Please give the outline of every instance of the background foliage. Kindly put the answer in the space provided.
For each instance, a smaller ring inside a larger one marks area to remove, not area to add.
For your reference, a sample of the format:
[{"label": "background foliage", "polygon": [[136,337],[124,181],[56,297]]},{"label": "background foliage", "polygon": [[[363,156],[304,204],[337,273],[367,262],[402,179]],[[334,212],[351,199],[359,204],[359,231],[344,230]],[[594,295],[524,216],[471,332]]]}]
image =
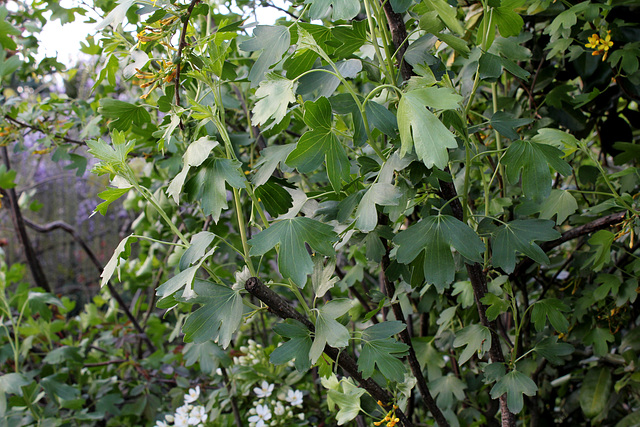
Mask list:
[{"label": "background foliage", "polygon": [[[639,425],[638,230],[638,186],[639,10],[635,2],[492,0],[487,2],[310,0],[279,5],[261,2],[283,13],[274,25],[251,25],[254,2],[96,0],[89,6],[105,17],[81,49],[98,64],[67,70],[53,58],[36,61],[37,34],[47,18],[68,22],[86,14],[82,7],[66,9],[51,1],[0,5],[0,77],[3,81],[0,186],[24,262],[0,262],[2,336],[0,394],[3,425],[386,425]],[[35,224],[27,219],[37,204],[18,196],[27,184],[10,160],[26,153],[50,158],[81,175],[88,166],[108,183],[94,212],[101,216],[121,208],[132,218],[110,260],[101,260],[76,228],[64,223]],[[72,236],[94,267],[103,290],[88,301],[48,280],[26,226],[40,233],[60,229]],[[58,75],[66,76],[66,92],[51,90]]]}]

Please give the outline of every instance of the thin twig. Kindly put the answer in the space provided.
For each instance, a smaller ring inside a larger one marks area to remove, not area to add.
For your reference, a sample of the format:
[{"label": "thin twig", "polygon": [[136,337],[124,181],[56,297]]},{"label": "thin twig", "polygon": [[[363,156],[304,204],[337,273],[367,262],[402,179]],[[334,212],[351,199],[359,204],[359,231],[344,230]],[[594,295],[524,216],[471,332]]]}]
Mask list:
[{"label": "thin twig", "polygon": [[[10,188],[2,191],[7,197],[11,212],[11,216],[15,231],[24,250],[26,259],[36,285],[41,287],[51,293],[53,290],[50,285],[44,272],[26,231],[25,224],[18,202],[18,197],[14,188]],[[6,146],[2,146],[1,149],[6,170],[7,171],[11,170],[8,151]]]},{"label": "thin twig", "polygon": [[[245,288],[249,293],[257,298],[268,306],[270,311],[284,319],[292,319],[298,321],[312,331],[315,331],[315,326],[304,316],[298,312],[285,300],[279,295],[265,285],[257,277],[251,277],[245,284]],[[363,388],[376,400],[382,402],[390,409],[389,403],[392,401],[392,396],[371,378],[364,379],[358,370],[357,362],[349,355],[345,351],[341,351],[326,344],[323,352],[332,359]],[[411,422],[400,409],[396,409],[396,414],[404,426],[409,427],[414,426]]]},{"label": "thin twig", "polygon": [[[448,427],[449,424],[433,398],[431,394],[416,355],[408,329],[406,328],[398,334],[402,341],[408,346],[409,350],[407,357],[411,370],[417,382],[418,388],[422,396],[423,404],[433,415],[439,427]],[[381,263],[382,269],[382,278],[387,297],[391,300],[395,293],[395,286],[388,278],[384,271],[389,267],[390,262],[389,255],[390,249],[386,239],[382,239],[386,249],[386,252],[383,257]],[[398,300],[392,304],[392,309],[397,320],[398,320],[408,325]]]},{"label": "thin twig", "polygon": [[[80,245],[100,274],[104,270],[99,260],[85,241],[72,226],[62,221],[56,221],[41,225],[37,224],[25,219],[25,224],[38,232],[45,233],[60,229],[70,234],[75,241]],[[111,282],[107,281],[107,286],[110,293],[120,306],[137,331],[147,343],[152,353],[157,349],[148,337],[119,294]]]},{"label": "thin twig", "polygon": [[45,129],[40,128],[21,121],[16,119],[12,117],[5,113],[4,118],[7,120],[23,128],[27,128],[44,134],[64,141],[70,143],[80,145],[86,145],[86,142],[74,139],[61,134],[55,133],[50,133]]},{"label": "thin twig", "polygon": [[229,400],[231,404],[235,422],[237,427],[242,427],[243,425],[239,410],[236,401],[235,396],[232,396],[232,390],[227,372],[224,366],[220,367],[224,381],[225,386],[227,390],[229,396]]},{"label": "thin twig", "polygon": [[129,361],[129,359],[116,359],[118,360],[113,360],[101,362],[91,363],[86,363],[82,366],[87,367],[96,367],[105,366],[113,364],[117,364],[124,363]]},{"label": "thin twig", "polygon": [[[176,63],[175,91],[175,98],[176,106],[179,107],[180,105],[180,77],[182,57],[182,52],[184,47],[186,47],[186,35],[191,14],[196,4],[197,4],[202,0],[192,0],[187,10],[187,13],[185,17],[183,17],[184,20],[179,41]],[[180,129],[184,130],[184,125],[180,119]]]}]

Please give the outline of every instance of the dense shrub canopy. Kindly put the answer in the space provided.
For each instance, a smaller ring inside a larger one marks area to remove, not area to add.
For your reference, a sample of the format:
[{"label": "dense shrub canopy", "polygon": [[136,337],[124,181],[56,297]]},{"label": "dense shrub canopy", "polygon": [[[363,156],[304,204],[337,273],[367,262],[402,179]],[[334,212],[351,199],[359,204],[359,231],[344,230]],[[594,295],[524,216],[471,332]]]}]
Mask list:
[{"label": "dense shrub canopy", "polygon": [[[638,136],[640,85],[640,9],[634,1],[489,0],[476,2],[436,0],[313,0],[258,4],[281,14],[273,26],[255,22],[257,2],[96,0],[91,4],[67,9],[54,2],[14,2],[0,7],[0,76],[3,80],[0,183],[4,217],[17,238],[10,243],[23,262],[0,259],[0,345],[0,425],[381,425],[388,426],[640,425],[638,261]],[[111,258],[100,259],[74,226],[63,223],[36,224],[29,220],[38,193],[28,192],[28,171],[11,167],[12,157],[46,156],[83,176],[87,168],[106,183],[93,212],[103,216],[118,210],[133,220],[112,230],[124,230]],[[69,233],[95,269],[100,286],[89,302],[49,282],[28,228],[40,233],[60,229]],[[93,60],[68,70],[53,58],[36,61],[37,33],[47,19],[81,20],[87,6],[104,16],[81,50]],[[52,87],[59,75],[64,77],[65,91]]]}]

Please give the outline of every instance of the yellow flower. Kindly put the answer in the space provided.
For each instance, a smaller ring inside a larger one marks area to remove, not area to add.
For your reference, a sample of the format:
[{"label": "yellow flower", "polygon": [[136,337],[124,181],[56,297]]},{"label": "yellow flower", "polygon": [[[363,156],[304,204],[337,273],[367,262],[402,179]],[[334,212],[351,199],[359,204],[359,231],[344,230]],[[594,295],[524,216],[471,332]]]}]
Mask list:
[{"label": "yellow flower", "polygon": [[611,46],[613,46],[614,42],[610,40],[612,39],[611,38],[610,34],[606,34],[608,35],[603,39],[600,39],[600,46],[598,46],[598,50],[604,50],[605,52],[608,51]]},{"label": "yellow flower", "polygon": [[590,48],[597,48],[600,41],[600,38],[598,34],[594,34],[590,37],[588,37],[589,43],[585,44],[585,47]]}]

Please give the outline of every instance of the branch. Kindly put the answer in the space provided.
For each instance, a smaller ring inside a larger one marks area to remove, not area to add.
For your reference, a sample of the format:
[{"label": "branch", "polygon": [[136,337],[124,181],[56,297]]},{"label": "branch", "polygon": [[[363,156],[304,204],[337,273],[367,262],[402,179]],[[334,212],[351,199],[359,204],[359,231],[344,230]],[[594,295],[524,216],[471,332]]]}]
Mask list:
[{"label": "branch", "polygon": [[[301,323],[311,331],[315,331],[315,326],[308,319],[298,312],[285,300],[279,295],[265,285],[257,277],[251,277],[245,284],[245,289],[251,294],[267,305],[270,311],[284,319],[293,319]],[[332,359],[346,372],[354,379],[376,400],[387,403],[392,401],[392,396],[383,389],[374,381],[370,378],[364,379],[359,372],[356,361],[349,355],[345,352],[329,346],[325,345],[324,352]],[[396,409],[396,414],[405,427],[413,427],[412,423],[401,410]]]},{"label": "branch", "polygon": [[[36,286],[40,286],[50,293],[53,291],[50,285],[34,250],[29,237],[26,231],[25,224],[18,202],[17,194],[14,188],[10,188],[2,191],[7,195],[11,211],[11,216],[15,231],[24,250],[26,259]],[[6,146],[2,146],[1,149],[5,166],[7,171],[11,170],[8,151]]]},{"label": "branch", "polygon": [[[409,352],[407,358],[412,372],[417,381],[418,387],[422,396],[423,403],[432,414],[440,427],[450,427],[448,422],[437,405],[430,392],[426,381],[422,372],[422,369],[418,360],[407,327],[399,333],[401,339],[409,348]],[[382,276],[388,299],[391,299],[395,293],[395,285],[386,277],[385,270],[390,265],[389,254],[389,246],[383,238],[386,249],[386,252],[382,260]],[[392,304],[392,308],[396,319],[408,325],[401,308],[400,303],[397,301]]]},{"label": "branch", "polygon": [[402,15],[394,12],[390,1],[382,1],[383,7],[391,33],[393,42],[397,53],[397,65],[405,81],[409,80],[413,74],[412,68],[404,59],[404,55],[407,49],[407,44],[406,42],[408,37],[404,20]]},{"label": "branch", "polygon": [[[192,0],[187,10],[187,14],[184,18],[183,26],[181,32],[178,49],[176,63],[175,91],[175,98],[176,106],[179,107],[180,105],[180,78],[182,55],[183,48],[187,45],[185,40],[188,27],[189,20],[193,10],[196,4],[197,4],[202,0]],[[181,120],[180,123],[180,128],[183,130],[184,126]]]},{"label": "branch", "polygon": [[82,366],[87,367],[96,367],[105,366],[113,364],[117,364],[124,363],[130,361],[127,359],[116,359],[118,360],[113,360],[101,362],[93,363],[86,363]]},{"label": "branch", "polygon": [[[568,241],[594,232],[603,229],[607,228],[621,221],[628,211],[624,211],[605,216],[585,224],[569,230],[562,234],[560,238],[552,241],[546,242],[540,245],[541,248],[545,253]],[[513,277],[517,277],[525,272],[530,266],[534,264],[534,261],[529,258],[525,258],[518,264],[510,276]]]},{"label": "branch", "polygon": [[[492,362],[504,363],[505,359],[500,342],[500,339],[496,332],[497,326],[495,321],[489,322],[486,316],[487,308],[481,301],[487,292],[486,274],[479,263],[465,264],[474,294],[474,298],[482,325],[486,327],[490,330],[491,340],[491,346],[489,352]],[[464,220],[463,210],[454,185],[452,182],[448,182],[440,181],[440,185],[442,194],[446,200],[451,200],[450,206],[455,217],[460,221]],[[514,414],[509,411],[507,403],[507,395],[503,394],[499,398],[502,422],[502,427],[515,427],[516,423]]]},{"label": "branch", "polygon": [[[70,234],[76,242],[80,245],[94,265],[100,274],[104,269],[96,256],[88,245],[72,226],[62,221],[56,221],[42,225],[37,224],[25,219],[25,223],[31,228],[41,233],[47,233],[55,230],[60,229]],[[112,297],[116,300],[127,317],[132,323],[134,327],[146,342],[152,353],[157,349],[148,337],[119,294],[110,280],[107,284],[108,289]]]},{"label": "branch", "polygon": [[59,139],[69,143],[80,145],[86,145],[85,141],[82,141],[67,137],[64,135],[56,133],[49,133],[44,129],[29,124],[16,119],[12,117],[5,113],[4,117],[7,121],[11,122],[23,128],[27,128],[35,131],[40,132],[46,135],[50,135],[51,137]]}]

